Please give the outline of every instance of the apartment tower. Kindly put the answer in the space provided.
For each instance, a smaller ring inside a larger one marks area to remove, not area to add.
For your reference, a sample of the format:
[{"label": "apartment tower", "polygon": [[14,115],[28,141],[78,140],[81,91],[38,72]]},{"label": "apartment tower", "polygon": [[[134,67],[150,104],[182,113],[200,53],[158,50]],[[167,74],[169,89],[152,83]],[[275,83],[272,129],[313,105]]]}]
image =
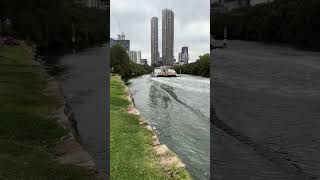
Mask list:
[{"label": "apartment tower", "polygon": [[156,17],[152,17],[151,22],[151,65],[153,66],[158,65],[158,55],[159,57],[158,52],[158,18]]},{"label": "apartment tower", "polygon": [[162,61],[163,65],[168,66],[172,65],[174,61],[174,15],[173,11],[168,9],[164,9],[163,11],[162,9]]}]

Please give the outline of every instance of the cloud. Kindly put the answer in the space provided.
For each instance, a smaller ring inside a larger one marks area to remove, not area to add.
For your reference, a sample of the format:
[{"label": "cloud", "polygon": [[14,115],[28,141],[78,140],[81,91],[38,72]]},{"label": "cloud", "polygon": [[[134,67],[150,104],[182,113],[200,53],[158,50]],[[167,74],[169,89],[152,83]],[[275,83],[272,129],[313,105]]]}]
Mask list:
[{"label": "cloud", "polygon": [[111,18],[111,31],[110,33],[111,37],[116,38],[119,33],[124,32],[126,36],[131,42],[131,50],[141,50],[142,54],[142,58],[147,58],[150,65],[151,28],[150,22],[152,17],[156,15],[159,19],[159,51],[161,55],[161,42],[162,35],[161,31],[162,21],[162,9],[167,8],[173,10],[175,15],[175,30],[174,53],[176,60],[178,57],[178,52],[180,52],[182,46],[189,46],[190,61],[195,61],[198,56],[209,52],[210,48],[209,42],[210,32],[210,0],[142,0],[111,0],[111,12],[110,10]]}]

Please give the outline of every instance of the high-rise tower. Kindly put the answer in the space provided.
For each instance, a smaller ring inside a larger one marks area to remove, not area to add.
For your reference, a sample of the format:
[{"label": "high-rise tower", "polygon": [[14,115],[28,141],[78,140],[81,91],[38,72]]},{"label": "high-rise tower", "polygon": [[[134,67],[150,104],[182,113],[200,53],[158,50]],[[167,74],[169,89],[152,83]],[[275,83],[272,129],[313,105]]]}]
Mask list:
[{"label": "high-rise tower", "polygon": [[182,63],[183,62],[186,64],[188,64],[189,59],[188,48],[187,46],[183,47],[182,46],[181,56]]},{"label": "high-rise tower", "polygon": [[151,22],[151,63],[152,67],[154,65],[158,65],[158,18],[156,17],[152,17]]},{"label": "high-rise tower", "polygon": [[168,65],[172,65],[174,60],[174,15],[173,11],[168,9],[164,9],[163,11],[162,9],[162,59],[163,65],[167,66]]}]

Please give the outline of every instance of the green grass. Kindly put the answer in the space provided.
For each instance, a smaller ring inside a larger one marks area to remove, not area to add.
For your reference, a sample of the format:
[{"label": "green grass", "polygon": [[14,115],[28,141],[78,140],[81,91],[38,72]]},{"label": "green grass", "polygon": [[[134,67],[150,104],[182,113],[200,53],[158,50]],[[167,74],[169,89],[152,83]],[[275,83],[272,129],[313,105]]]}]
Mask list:
[{"label": "green grass", "polygon": [[50,147],[61,137],[67,133],[67,130],[63,129],[56,121],[48,116],[51,109],[56,105],[56,101],[44,95],[43,91],[46,86],[46,75],[39,66],[31,64],[33,56],[20,46],[0,46],[0,179],[37,179],[72,180],[77,179],[81,180],[94,179],[85,174],[85,170],[72,166],[62,165],[53,161]]},{"label": "green grass", "polygon": [[111,180],[153,180],[176,179],[191,179],[185,170],[179,170],[172,168],[166,169],[158,164],[160,158],[156,156],[152,149],[152,135],[150,131],[140,127],[138,119],[138,116],[130,114],[126,110],[129,104],[128,100],[125,99],[125,86],[119,76],[112,75],[110,82],[110,115],[111,119],[110,124],[110,148],[111,170]]}]

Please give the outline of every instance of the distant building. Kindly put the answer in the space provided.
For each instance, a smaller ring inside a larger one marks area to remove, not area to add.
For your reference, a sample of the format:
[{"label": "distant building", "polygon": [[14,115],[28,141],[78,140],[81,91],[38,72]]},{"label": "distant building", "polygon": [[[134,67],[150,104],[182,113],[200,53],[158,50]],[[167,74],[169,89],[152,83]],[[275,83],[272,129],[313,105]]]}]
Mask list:
[{"label": "distant building", "polygon": [[124,33],[120,34],[122,35],[118,35],[118,39],[116,39],[110,38],[110,47],[115,46],[113,45],[118,44],[122,46],[127,52],[130,51],[130,40],[126,40],[125,37]]},{"label": "distant building", "polygon": [[174,15],[173,11],[168,9],[164,9],[163,11],[162,9],[162,64],[166,66],[168,65],[172,65],[174,60]]},{"label": "distant building", "polygon": [[147,59],[141,59],[141,60],[140,64],[144,65],[148,65],[148,63]]},{"label": "distant building", "polygon": [[272,0],[211,0],[211,9],[216,13],[223,13],[236,9],[244,8],[245,7],[254,6],[258,4],[264,3],[268,3],[274,1]]},{"label": "distant building", "polygon": [[158,60],[159,55],[158,46],[158,18],[156,17],[152,17],[151,22],[151,64],[152,66],[157,65],[159,65]]},{"label": "distant building", "polygon": [[138,55],[137,51],[130,51],[128,52],[129,58],[132,62],[137,63],[138,61],[137,62],[138,58],[138,57],[137,53]]},{"label": "distant building", "polygon": [[107,9],[110,8],[110,1],[108,0],[76,0],[75,3],[80,5],[83,6],[93,8]]},{"label": "distant building", "polygon": [[129,51],[127,52],[129,56],[129,59],[133,62],[137,64],[140,64],[141,62],[141,51]]},{"label": "distant building", "polygon": [[188,47],[186,46],[184,47],[182,47],[181,52],[179,54],[179,58],[178,62],[181,64],[188,64],[189,60]]},{"label": "distant building", "polygon": [[136,63],[141,63],[141,51],[137,51],[137,58]]},{"label": "distant building", "polygon": [[183,63],[184,61],[187,65],[189,60],[188,47],[186,46],[184,47],[182,47],[182,51],[181,54]]}]

